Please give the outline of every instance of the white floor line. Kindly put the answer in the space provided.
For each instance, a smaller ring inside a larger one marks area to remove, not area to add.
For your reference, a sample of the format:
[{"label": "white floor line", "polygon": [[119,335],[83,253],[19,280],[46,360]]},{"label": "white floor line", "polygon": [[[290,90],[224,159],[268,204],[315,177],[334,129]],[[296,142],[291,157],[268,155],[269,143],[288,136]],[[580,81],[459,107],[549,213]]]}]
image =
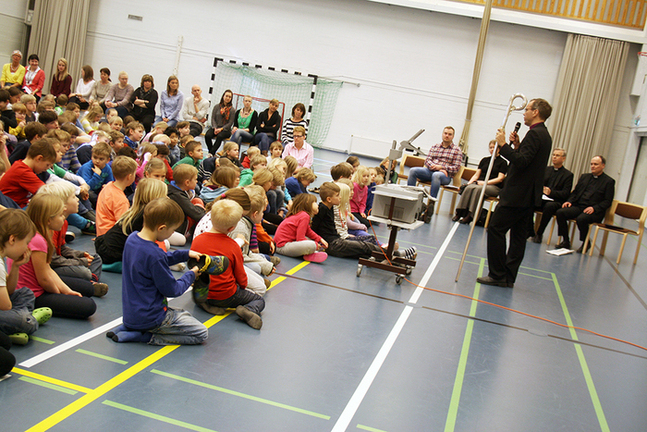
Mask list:
[{"label": "white floor line", "polygon": [[106,324],[91,331],[81,335],[71,340],[44,352],[20,363],[19,366],[29,368],[34,366],[57,355],[74,347],[100,334],[103,334],[109,330],[122,324],[122,317],[120,317]]},{"label": "white floor line", "polygon": [[[405,307],[401,314],[375,358],[340,416],[333,428],[331,432],[340,432],[345,431],[348,427],[381,367],[409,317],[413,309],[410,305]],[[409,303],[415,304],[418,300],[426,285],[438,264],[447,247],[458,227],[458,222],[454,224],[429,267],[420,282],[410,299]]]}]

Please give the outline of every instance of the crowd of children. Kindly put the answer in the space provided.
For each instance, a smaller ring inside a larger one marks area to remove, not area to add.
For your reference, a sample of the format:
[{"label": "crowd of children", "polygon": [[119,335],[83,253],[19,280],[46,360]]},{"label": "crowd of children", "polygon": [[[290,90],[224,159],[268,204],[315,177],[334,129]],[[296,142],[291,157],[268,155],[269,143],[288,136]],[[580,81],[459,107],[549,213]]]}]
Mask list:
[{"label": "crowd of children", "polygon": [[[76,103],[68,103],[64,94],[54,101],[46,95],[38,104],[28,94],[8,108],[9,94],[0,88],[0,110],[9,123],[0,125],[7,132],[0,134],[0,348],[0,376],[7,372],[8,345],[28,343],[29,336],[51,317],[87,319],[97,311],[95,299],[108,294],[108,286],[101,281],[102,271],[122,273],[123,324],[106,334],[115,342],[142,342],[157,344],[200,344],[209,336],[206,327],[185,311],[169,307],[165,298],[180,296],[193,286],[192,296],[197,306],[212,314],[225,314],[228,307],[253,329],[261,329],[265,294],[282,255],[322,264],[329,255],[340,257],[369,257],[383,246],[368,230],[373,189],[384,176],[382,167],[365,168],[354,157],[331,168],[332,181],[321,184],[319,198],[307,190],[316,177],[313,170],[286,152],[280,140],[270,144],[267,157],[254,145],[241,155],[238,142],[226,141],[220,153],[204,155],[202,144],[191,135],[189,122],[178,122],[174,128],[160,120],[144,137],[144,126],[131,118],[119,118],[117,111],[91,104],[83,114]],[[75,233],[69,226],[94,237],[95,252],[72,249]],[[414,258],[414,248],[395,253]],[[189,269],[177,280],[172,272],[185,270],[187,262]],[[293,132],[305,135],[305,129],[298,123]],[[183,246],[189,241],[191,247],[175,250],[171,246]]]}]

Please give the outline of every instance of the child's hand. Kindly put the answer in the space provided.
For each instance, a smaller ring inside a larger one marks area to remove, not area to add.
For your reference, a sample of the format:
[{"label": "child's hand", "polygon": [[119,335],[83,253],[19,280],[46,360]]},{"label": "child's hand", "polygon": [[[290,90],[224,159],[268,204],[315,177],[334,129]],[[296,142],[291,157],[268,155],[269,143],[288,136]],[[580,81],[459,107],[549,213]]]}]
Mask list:
[{"label": "child's hand", "polygon": [[320,245],[323,246],[324,249],[327,249],[328,247],[328,243],[323,239],[320,240]]},{"label": "child's hand", "polygon": [[367,217],[365,213],[360,213],[363,218],[366,218]]},{"label": "child's hand", "polygon": [[14,261],[13,264],[13,265],[18,266],[20,266],[26,263],[30,260],[31,252],[31,251],[29,248],[27,251],[23,253],[19,259]]},{"label": "child's hand", "polygon": [[73,290],[66,286],[65,288],[60,290],[60,293],[65,295],[69,295],[81,297],[83,296],[78,292]]},{"label": "child's hand", "polygon": [[198,252],[190,249],[188,254],[190,258],[198,259],[200,258],[202,254],[198,253]]},{"label": "child's hand", "polygon": [[249,242],[243,234],[240,234],[235,238],[240,239],[244,242],[244,244],[249,245]]},{"label": "child's hand", "polygon": [[199,270],[197,266],[195,266],[190,270],[193,272],[194,272],[196,279],[199,275],[200,277],[201,272]]},{"label": "child's hand", "polygon": [[84,254],[84,258],[86,258],[88,265],[94,260],[93,256],[86,252]]},{"label": "child's hand", "polygon": [[100,169],[96,166],[94,164],[92,170],[95,174],[100,175],[101,175],[101,169]]},{"label": "child's hand", "polygon": [[361,226],[361,230],[366,231],[367,231],[367,229],[366,225],[362,224]]},{"label": "child's hand", "polygon": [[276,249],[275,246],[274,242],[271,242],[270,245],[270,250],[271,254],[274,254]]}]

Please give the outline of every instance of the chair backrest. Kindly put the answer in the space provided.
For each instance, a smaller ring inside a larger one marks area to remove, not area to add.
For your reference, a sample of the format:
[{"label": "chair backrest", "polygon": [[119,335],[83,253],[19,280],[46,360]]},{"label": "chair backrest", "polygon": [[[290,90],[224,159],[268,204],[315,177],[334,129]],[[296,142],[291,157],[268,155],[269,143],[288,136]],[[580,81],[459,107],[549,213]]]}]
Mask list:
[{"label": "chair backrest", "polygon": [[461,175],[461,179],[468,181],[473,177],[477,170],[472,168],[463,167],[463,169]]},{"label": "chair backrest", "polygon": [[626,202],[617,202],[615,210],[615,214],[622,217],[635,220],[640,220],[643,215],[645,214],[646,208],[642,206]]},{"label": "chair backrest", "polygon": [[414,167],[420,167],[424,166],[425,158],[420,157],[411,155],[407,155],[405,154],[402,158],[400,162],[400,166],[398,175],[399,179],[401,178],[405,178],[404,171],[405,167],[413,168]]}]

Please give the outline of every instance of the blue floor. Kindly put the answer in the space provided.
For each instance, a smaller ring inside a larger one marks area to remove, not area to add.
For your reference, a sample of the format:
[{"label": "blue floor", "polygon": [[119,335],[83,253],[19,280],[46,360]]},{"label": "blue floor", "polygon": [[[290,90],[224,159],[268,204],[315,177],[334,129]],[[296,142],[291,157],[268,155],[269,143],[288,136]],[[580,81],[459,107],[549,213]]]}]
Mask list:
[{"label": "blue floor", "polygon": [[[214,318],[193,305],[189,292],[169,303],[186,309],[209,327],[209,340],[201,346],[156,347],[139,344],[117,344],[106,338],[102,327],[121,318],[121,275],[103,273],[111,292],[97,301],[98,311],[88,322],[53,318],[38,331],[28,346],[11,348],[19,363],[10,379],[0,382],[1,431],[47,430],[138,431],[443,431],[646,431],[647,423],[647,350],[468,299],[475,298],[563,324],[570,324],[647,347],[647,251],[643,250],[636,266],[632,265],[635,239],[629,239],[620,266],[614,263],[620,240],[610,236],[606,257],[573,254],[555,258],[545,252],[551,247],[528,242],[523,267],[514,289],[480,286],[474,279],[487,271],[485,230],[477,226],[459,280],[454,282],[470,227],[451,223],[447,198],[429,225],[397,234],[401,246],[419,248],[417,267],[401,286],[391,273],[365,267],[357,278],[357,261],[331,257],[320,265],[283,256],[266,297],[262,331],[252,330],[234,314]],[[326,180],[330,165],[344,159],[345,155],[317,150],[315,164],[319,184]],[[92,251],[92,239],[82,235],[70,246]],[[386,242],[389,230],[380,225],[375,231]],[[425,289],[416,287],[423,280]]]}]

